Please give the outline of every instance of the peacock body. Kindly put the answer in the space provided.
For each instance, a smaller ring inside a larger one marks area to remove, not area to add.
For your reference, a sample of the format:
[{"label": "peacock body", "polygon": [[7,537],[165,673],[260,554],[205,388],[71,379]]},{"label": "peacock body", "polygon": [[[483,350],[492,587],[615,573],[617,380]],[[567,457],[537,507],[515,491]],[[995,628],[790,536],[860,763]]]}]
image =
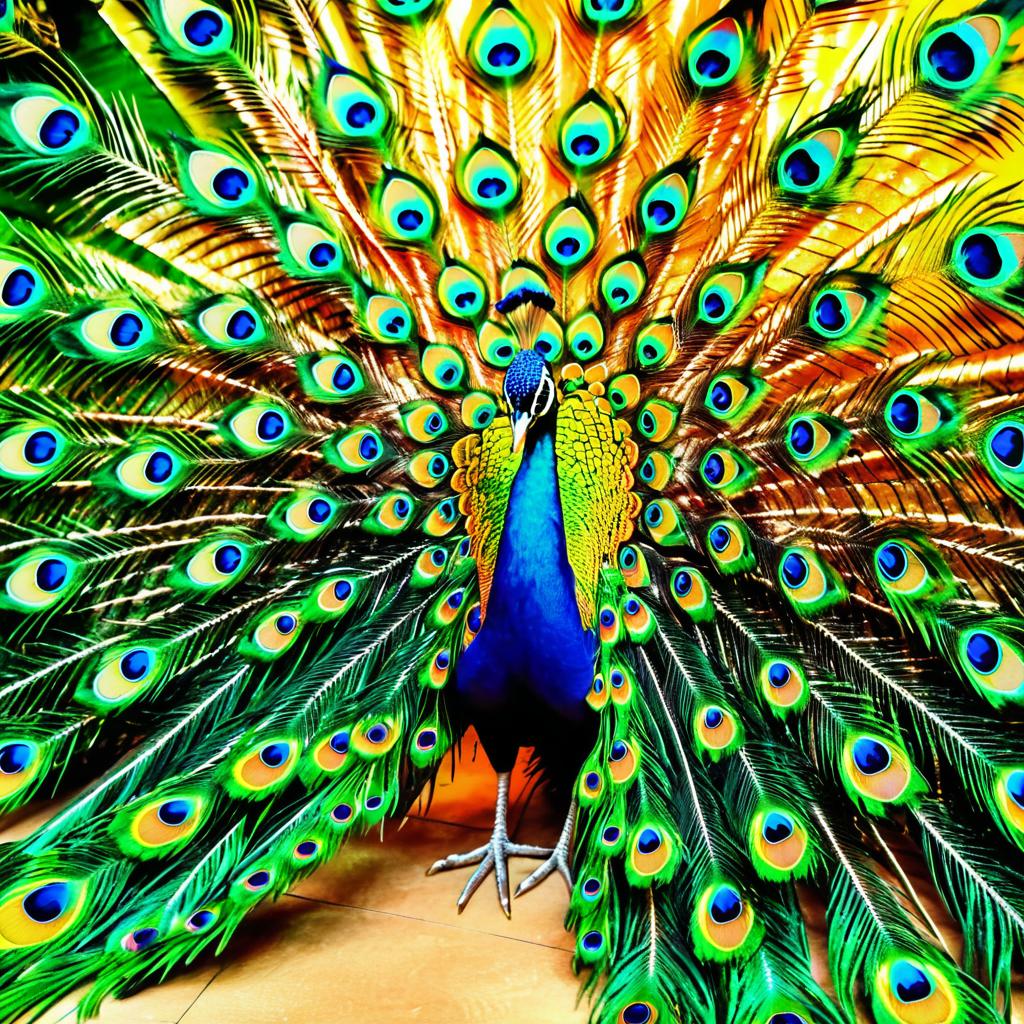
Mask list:
[{"label": "peacock body", "polygon": [[[439,860],[434,869],[477,864],[459,906],[492,874],[508,913],[508,856],[540,860],[521,892],[556,871],[568,880],[578,968],[600,1022],[827,1024],[868,1014],[880,1024],[958,1024],[1009,1019],[1024,935],[1024,516],[1024,7],[1016,0],[575,1],[557,6],[530,0],[109,0],[87,3],[0,0],[0,580],[0,813],[90,783],[32,835],[0,847],[0,1020],[13,1020],[83,986],[82,1015],[228,940],[254,906],[283,892],[357,834],[407,811],[472,724],[499,776],[494,835],[483,848]],[[504,826],[509,768],[526,745],[569,811],[554,849],[512,844]],[[963,934],[962,957],[944,949],[886,837],[904,832]],[[829,987],[813,977],[797,887],[813,886],[827,903]]]}]

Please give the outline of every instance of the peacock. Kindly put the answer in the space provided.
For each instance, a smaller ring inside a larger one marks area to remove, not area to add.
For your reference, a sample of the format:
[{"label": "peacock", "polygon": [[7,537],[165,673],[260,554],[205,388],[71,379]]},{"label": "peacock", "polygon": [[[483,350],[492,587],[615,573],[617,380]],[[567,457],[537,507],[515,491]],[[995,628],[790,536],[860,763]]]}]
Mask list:
[{"label": "peacock", "polygon": [[[59,811],[32,834],[0,846],[0,1020],[12,1021],[79,990],[81,1018],[209,950],[221,951],[254,907],[283,893],[356,836],[406,814],[473,729],[497,776],[493,833],[481,848],[440,857],[429,872],[474,866],[457,905],[494,886],[501,909],[551,875],[565,879],[581,988],[600,1024],[979,1024],[1010,1020],[1024,940],[1024,10],[1022,0],[92,0],[0,0],[0,813],[59,795]],[[514,843],[508,826],[509,772],[524,747],[566,819],[549,847]],[[963,940],[952,956],[900,864],[909,855],[924,864]],[[804,919],[810,893],[826,905],[829,979],[813,971]],[[510,894],[509,860],[523,856],[535,870]]]}]

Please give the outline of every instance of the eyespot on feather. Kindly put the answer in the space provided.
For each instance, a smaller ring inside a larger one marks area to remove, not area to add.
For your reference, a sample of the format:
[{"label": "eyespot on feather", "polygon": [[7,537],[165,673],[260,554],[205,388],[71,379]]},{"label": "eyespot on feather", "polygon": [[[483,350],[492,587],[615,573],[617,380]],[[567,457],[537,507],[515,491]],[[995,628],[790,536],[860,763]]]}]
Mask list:
[{"label": "eyespot on feather", "polygon": [[0,896],[0,949],[15,949],[39,945],[53,941],[71,930],[78,922],[87,906],[90,893],[87,880],[43,876],[27,882],[17,883]]}]

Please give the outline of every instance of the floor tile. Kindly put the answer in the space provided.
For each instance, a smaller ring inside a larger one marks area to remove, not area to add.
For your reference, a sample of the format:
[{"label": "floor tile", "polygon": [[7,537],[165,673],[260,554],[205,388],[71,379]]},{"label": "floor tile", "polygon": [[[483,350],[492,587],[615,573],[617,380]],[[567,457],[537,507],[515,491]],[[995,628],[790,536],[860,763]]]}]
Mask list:
[{"label": "floor tile", "polygon": [[[401,830],[389,825],[382,843],[378,834],[352,841],[335,860],[298,885],[294,891],[305,897],[350,907],[382,911],[463,930],[517,939],[571,951],[572,941],[562,924],[569,896],[561,878],[552,877],[534,891],[513,902],[511,920],[506,919],[498,903],[493,876],[487,878],[461,915],[456,912],[456,900],[473,868],[424,876],[431,862],[450,853],[469,850],[487,841],[489,830],[472,830],[420,819],[409,819]],[[537,866],[538,860],[516,859],[510,862],[511,890]]]},{"label": "floor tile", "polygon": [[[220,965],[214,962],[195,965],[175,975],[162,985],[144,989],[124,1000],[108,999],[102,1004],[100,1013],[94,1020],[99,1024],[175,1024],[194,1002],[219,971]],[[35,1024],[76,1024],[75,1010],[78,1002],[77,996],[73,994],[62,1000],[40,1017],[35,1019]],[[17,1024],[29,1024],[31,1017],[25,1015]]]},{"label": "floor tile", "polygon": [[587,1019],[586,1007],[575,1008],[576,987],[567,954],[514,939],[475,933],[439,924],[285,897],[279,904],[260,912],[255,924],[236,945],[230,962],[180,1020],[182,1024],[330,1024],[349,1021],[424,1022],[511,1024],[583,1024]]}]

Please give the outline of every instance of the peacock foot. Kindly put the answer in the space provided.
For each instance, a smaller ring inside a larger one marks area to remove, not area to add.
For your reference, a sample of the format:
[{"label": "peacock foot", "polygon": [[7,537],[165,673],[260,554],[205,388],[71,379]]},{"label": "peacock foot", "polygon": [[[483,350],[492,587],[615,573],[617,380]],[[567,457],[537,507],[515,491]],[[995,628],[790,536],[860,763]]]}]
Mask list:
[{"label": "peacock foot", "polygon": [[570,865],[572,839],[576,813],[576,802],[575,797],[571,804],[557,844],[545,861],[541,864],[526,878],[521,881],[514,894],[517,898],[533,889],[553,873],[557,871],[564,880],[571,895],[573,883],[573,878]]},{"label": "peacock foot", "polygon": [[549,848],[510,842],[507,831],[508,796],[510,773],[501,771],[497,777],[497,793],[493,831],[488,843],[466,853],[454,854],[435,862],[427,871],[430,875],[475,864],[479,865],[464,887],[457,902],[459,914],[463,911],[471,898],[488,875],[494,872],[499,902],[507,917],[511,917],[508,871],[508,858],[515,856],[544,859],[553,857],[557,852]]}]

